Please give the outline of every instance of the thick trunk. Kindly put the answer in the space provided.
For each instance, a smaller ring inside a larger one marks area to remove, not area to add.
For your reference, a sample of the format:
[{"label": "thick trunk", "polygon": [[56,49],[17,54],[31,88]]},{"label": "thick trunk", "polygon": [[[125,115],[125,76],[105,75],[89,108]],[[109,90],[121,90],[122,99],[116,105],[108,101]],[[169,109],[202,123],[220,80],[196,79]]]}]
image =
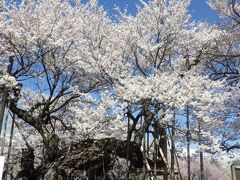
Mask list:
[{"label": "thick trunk", "polygon": [[[90,139],[76,143],[71,144],[68,148],[64,149],[62,153],[60,158],[56,159],[53,164],[49,168],[45,169],[43,174],[44,178],[49,180],[65,178],[66,179],[86,178],[93,179],[107,179],[111,177],[109,173],[112,169],[117,157],[127,159],[127,141],[118,140],[113,138],[109,138],[105,139],[96,140]],[[129,153],[129,160],[133,169],[142,169],[143,165],[143,155],[141,151],[139,146],[134,142],[130,142],[129,145],[130,152]],[[157,160],[157,169],[163,169],[165,166],[164,162]],[[149,164],[152,169],[154,165],[153,160],[148,159]]]},{"label": "thick trunk", "polygon": [[[167,139],[166,124],[167,126],[166,122],[162,122],[162,126],[160,126],[161,130],[160,128],[160,140],[159,145],[160,143],[160,148],[162,149],[164,157],[166,161],[168,160],[167,156],[168,154],[167,143]],[[166,113],[166,109],[164,106],[162,110],[162,115],[161,119],[163,119],[165,117]],[[168,180],[168,175],[164,175],[163,178],[164,180]],[[167,171],[167,167],[165,167],[166,172]]]},{"label": "thick trunk", "polygon": [[55,134],[50,133],[43,122],[40,122],[42,121],[34,117],[26,111],[19,108],[14,104],[16,103],[11,102],[10,105],[10,110],[15,114],[21,119],[32,126],[33,127],[39,132],[43,139],[44,147],[44,161],[49,162],[53,162],[58,156],[59,149],[58,145],[59,141],[59,137]]},{"label": "thick trunk", "polygon": [[[90,139],[76,143],[71,144],[68,148],[65,149],[60,158],[56,159],[54,163],[50,169],[45,170],[44,178],[49,180],[60,179],[68,179],[72,180],[77,178],[86,179],[86,178],[93,179],[106,179],[110,178],[108,173],[112,168],[117,156],[123,158],[127,159],[127,141],[123,141],[112,138],[107,139],[103,139],[97,140]],[[129,145],[130,152],[129,153],[129,160],[134,168],[142,168],[143,162],[143,157],[139,147],[136,143],[130,142]]]},{"label": "thick trunk", "polygon": [[[30,113],[17,107],[16,104],[11,102],[10,105],[10,110],[37,130],[43,138],[44,146],[44,151],[43,155],[44,161],[41,167],[37,168],[37,172],[40,174],[38,178],[50,179],[75,179],[78,177],[87,177],[91,179],[98,177],[106,179],[107,174],[113,167],[116,157],[127,159],[127,149],[129,149],[129,154],[128,158],[132,168],[135,169],[142,169],[144,164],[143,155],[140,148],[142,139],[145,133],[148,129],[154,117],[152,112],[150,112],[149,105],[145,105],[145,117],[144,122],[140,129],[136,132],[134,140],[128,144],[126,140],[119,140],[112,138],[96,140],[91,140],[91,139],[72,144],[64,150],[60,151],[58,147],[59,141],[59,137],[55,134],[50,133],[41,119],[33,117]],[[165,169],[166,165],[161,157],[157,160],[156,165],[157,169]],[[147,159],[148,163],[152,169],[154,165],[153,160]],[[165,127],[164,128],[165,138],[164,144],[165,146],[167,141]]]},{"label": "thick trunk", "polygon": [[22,150],[21,165],[21,170],[17,175],[16,179],[33,180],[37,180],[38,176],[38,175],[34,167],[34,151],[33,149],[29,147],[30,148],[24,149]]},{"label": "thick trunk", "polygon": [[[166,129],[165,125],[163,125],[163,129],[160,131],[162,132],[160,138],[160,142],[159,142],[161,150],[162,149],[165,160],[167,161],[167,153],[168,155],[167,148],[167,136]],[[168,180],[168,175],[164,175],[163,178],[164,180]],[[167,172],[167,167],[165,167],[166,169]]]},{"label": "thick trunk", "polygon": [[147,131],[148,131],[149,127],[153,121],[154,120],[154,116],[155,114],[150,111],[150,107],[149,103],[151,103],[147,101],[143,106],[142,115],[142,117],[141,117],[143,121],[141,126],[137,131],[136,129],[134,140],[135,144],[136,143],[140,146],[142,145],[142,141],[144,136]]},{"label": "thick trunk", "polygon": [[44,138],[44,152],[43,157],[45,162],[54,162],[55,159],[58,158],[59,154],[59,139],[60,141],[59,137],[55,134],[53,134],[49,135],[45,140]]}]

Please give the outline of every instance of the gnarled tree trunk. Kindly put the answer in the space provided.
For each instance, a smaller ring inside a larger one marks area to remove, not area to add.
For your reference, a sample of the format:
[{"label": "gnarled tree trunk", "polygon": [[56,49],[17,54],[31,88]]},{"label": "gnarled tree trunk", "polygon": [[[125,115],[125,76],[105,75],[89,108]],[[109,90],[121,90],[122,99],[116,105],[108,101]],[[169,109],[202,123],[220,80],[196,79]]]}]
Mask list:
[{"label": "gnarled tree trunk", "polygon": [[34,150],[32,148],[28,147],[27,149],[22,149],[21,166],[21,170],[17,175],[16,179],[31,180],[37,180],[38,176],[38,175],[34,167]]}]

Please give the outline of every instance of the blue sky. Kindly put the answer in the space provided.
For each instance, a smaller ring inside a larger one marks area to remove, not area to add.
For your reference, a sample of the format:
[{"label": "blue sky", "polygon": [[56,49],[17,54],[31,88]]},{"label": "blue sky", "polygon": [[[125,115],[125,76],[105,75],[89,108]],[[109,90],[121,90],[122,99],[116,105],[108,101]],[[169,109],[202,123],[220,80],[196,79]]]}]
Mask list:
[{"label": "blue sky", "polygon": [[[206,21],[210,23],[215,23],[219,22],[218,14],[207,5],[207,0],[191,0],[191,5],[190,3],[189,11],[192,16],[193,19],[196,20],[202,20]],[[99,0],[100,5],[103,5],[106,10],[108,11],[109,15],[113,15],[114,13],[114,7],[115,5],[119,6],[122,10],[126,7],[131,14],[134,15],[136,14],[136,4],[139,4],[139,0]],[[85,3],[89,1],[90,0],[79,0],[84,3]],[[22,0],[16,0],[18,2]],[[148,1],[150,0],[146,0],[144,1]]]},{"label": "blue sky", "polygon": [[[192,0],[191,4],[189,8],[189,12],[191,13],[193,19],[198,20],[202,20],[212,23],[218,22],[218,17],[216,12],[214,11],[207,5],[206,0]],[[127,6],[128,11],[133,15],[136,14],[136,4],[140,3],[139,2],[139,0],[99,0],[99,3],[104,6],[104,8],[108,10],[110,16],[111,15],[114,13],[114,5],[116,5],[123,9]],[[89,0],[82,0],[82,2],[86,2]]]},{"label": "blue sky", "polygon": [[215,23],[219,21],[219,19],[217,13],[209,7],[206,1],[207,0],[192,0],[191,4],[189,8],[189,12],[191,13],[193,19],[198,20],[202,20],[206,21],[210,23]]}]

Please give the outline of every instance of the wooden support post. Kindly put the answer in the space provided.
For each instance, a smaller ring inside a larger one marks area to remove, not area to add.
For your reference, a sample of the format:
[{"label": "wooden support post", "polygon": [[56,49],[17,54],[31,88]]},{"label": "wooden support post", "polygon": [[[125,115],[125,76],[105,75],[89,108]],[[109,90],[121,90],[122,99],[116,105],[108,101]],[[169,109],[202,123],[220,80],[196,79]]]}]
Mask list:
[{"label": "wooden support post", "polygon": [[129,178],[129,152],[130,148],[129,150],[130,140],[130,135],[129,131],[130,127],[130,119],[128,116],[128,120],[127,135],[127,168],[126,179],[128,180]]},{"label": "wooden support post", "polygon": [[8,105],[7,106],[6,115],[4,123],[4,127],[2,140],[1,149],[1,156],[5,155],[4,154],[5,144],[6,138],[7,124],[8,120],[8,116],[9,112]]},{"label": "wooden support post", "polygon": [[7,180],[8,169],[9,165],[9,161],[11,153],[12,147],[12,143],[14,131],[15,116],[15,114],[13,114],[12,117],[12,122],[11,126],[10,139],[8,151],[6,162],[6,167],[5,172],[4,179]]},{"label": "wooden support post", "polygon": [[191,165],[190,162],[190,115],[189,108],[187,105],[187,119],[186,123],[187,129],[187,136],[186,134],[187,138],[187,168],[188,180],[191,180],[191,173],[190,169]]},{"label": "wooden support post", "polygon": [[[7,100],[8,94],[8,90],[6,89],[4,89],[2,93],[2,98],[0,106],[0,136],[1,134],[2,128],[4,116],[5,109],[5,105]],[[13,56],[9,57],[9,65],[7,69],[7,73],[11,75],[12,71],[14,58],[12,57]]]},{"label": "wooden support post", "polygon": [[143,165],[143,174],[144,180],[145,180],[146,176],[146,150],[145,146],[146,144],[145,139],[145,135],[144,133],[143,144],[143,162],[144,160]]},{"label": "wooden support post", "polygon": [[179,162],[178,164],[178,159],[176,154],[175,152],[175,157],[177,166],[180,179],[181,180],[183,180],[182,175],[180,169]]},{"label": "wooden support post", "polygon": [[[168,160],[167,155],[168,157],[167,152],[168,154],[167,143],[167,136],[166,127],[167,123],[163,121],[162,124],[162,126],[160,134],[160,148],[161,148],[163,152],[163,156],[165,157],[166,161]],[[165,117],[166,113],[166,109],[164,106],[162,109],[162,120]],[[163,180],[168,180],[168,175],[164,175],[163,178]],[[168,164],[167,165],[168,167]]]},{"label": "wooden support post", "polygon": [[204,162],[203,156],[203,152],[204,151],[200,150],[200,180],[204,180],[204,167],[203,160]]},{"label": "wooden support post", "polygon": [[150,148],[149,143],[149,130],[148,128],[147,135],[147,153],[149,157],[149,152]]},{"label": "wooden support post", "polygon": [[[200,163],[200,180],[204,180],[204,169],[203,160],[204,162],[203,155],[203,151],[201,148],[199,153]],[[201,121],[199,118],[198,127],[198,131],[199,129],[198,135],[199,147],[201,144]]]},{"label": "wooden support post", "polygon": [[2,94],[0,108],[0,136],[1,134],[2,126],[4,119],[5,109],[5,105],[7,97],[7,91],[4,89]]},{"label": "wooden support post", "polygon": [[[145,150],[146,152],[145,147],[146,143],[145,142],[145,136],[144,127],[143,129],[143,133],[142,131],[143,135],[142,145],[142,149],[143,153],[142,151],[143,155],[143,179],[145,180],[146,176],[146,154]],[[143,112],[142,110],[141,123],[142,124],[144,124],[145,116],[143,119]]]},{"label": "wooden support post", "polygon": [[153,146],[154,144],[154,151],[153,155],[154,163],[154,179],[157,180],[157,175],[156,171],[157,169],[156,165],[157,157],[157,152],[156,141],[155,143],[156,139],[155,138],[153,144],[154,142]]},{"label": "wooden support post", "polygon": [[174,161],[175,157],[175,109],[174,111],[172,123],[172,127],[171,138],[171,179],[174,180],[175,178],[175,159]]}]

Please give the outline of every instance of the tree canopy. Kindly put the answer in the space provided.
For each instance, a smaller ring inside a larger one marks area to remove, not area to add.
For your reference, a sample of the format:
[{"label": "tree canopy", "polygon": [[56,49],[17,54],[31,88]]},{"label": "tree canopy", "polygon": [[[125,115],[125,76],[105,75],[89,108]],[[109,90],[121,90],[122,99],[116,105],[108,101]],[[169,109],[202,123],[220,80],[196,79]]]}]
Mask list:
[{"label": "tree canopy", "polygon": [[[5,1],[0,1],[0,82],[2,109],[2,119],[4,110],[9,108],[10,113],[16,115],[15,125],[18,129],[13,144],[16,149],[26,147],[33,149],[37,159],[37,163],[39,167],[57,160],[68,145],[79,140],[106,139],[110,138],[105,147],[114,147],[111,138],[115,139],[118,148],[117,155],[123,158],[127,158],[127,152],[120,148],[120,144],[127,148],[126,139],[132,142],[131,146],[136,152],[140,151],[145,134],[150,132],[152,138],[161,139],[163,130],[168,138],[170,136],[166,129],[176,129],[176,144],[186,143],[186,110],[191,118],[191,142],[197,144],[200,150],[205,150],[212,153],[224,150],[240,149],[238,142],[240,135],[238,131],[240,112],[239,86],[240,74],[240,53],[239,49],[240,37],[240,5],[238,1],[232,0],[208,1],[209,5],[218,12],[222,20],[222,24],[210,24],[199,21],[194,21],[188,11],[190,0],[153,0],[148,2],[142,1],[137,10],[136,16],[131,16],[127,11],[123,12],[116,8],[117,16],[115,20],[111,19],[104,8],[95,0],[91,0],[85,4],[78,1],[56,0],[27,0],[16,3]],[[132,164],[136,163],[136,154],[130,154]]]}]

